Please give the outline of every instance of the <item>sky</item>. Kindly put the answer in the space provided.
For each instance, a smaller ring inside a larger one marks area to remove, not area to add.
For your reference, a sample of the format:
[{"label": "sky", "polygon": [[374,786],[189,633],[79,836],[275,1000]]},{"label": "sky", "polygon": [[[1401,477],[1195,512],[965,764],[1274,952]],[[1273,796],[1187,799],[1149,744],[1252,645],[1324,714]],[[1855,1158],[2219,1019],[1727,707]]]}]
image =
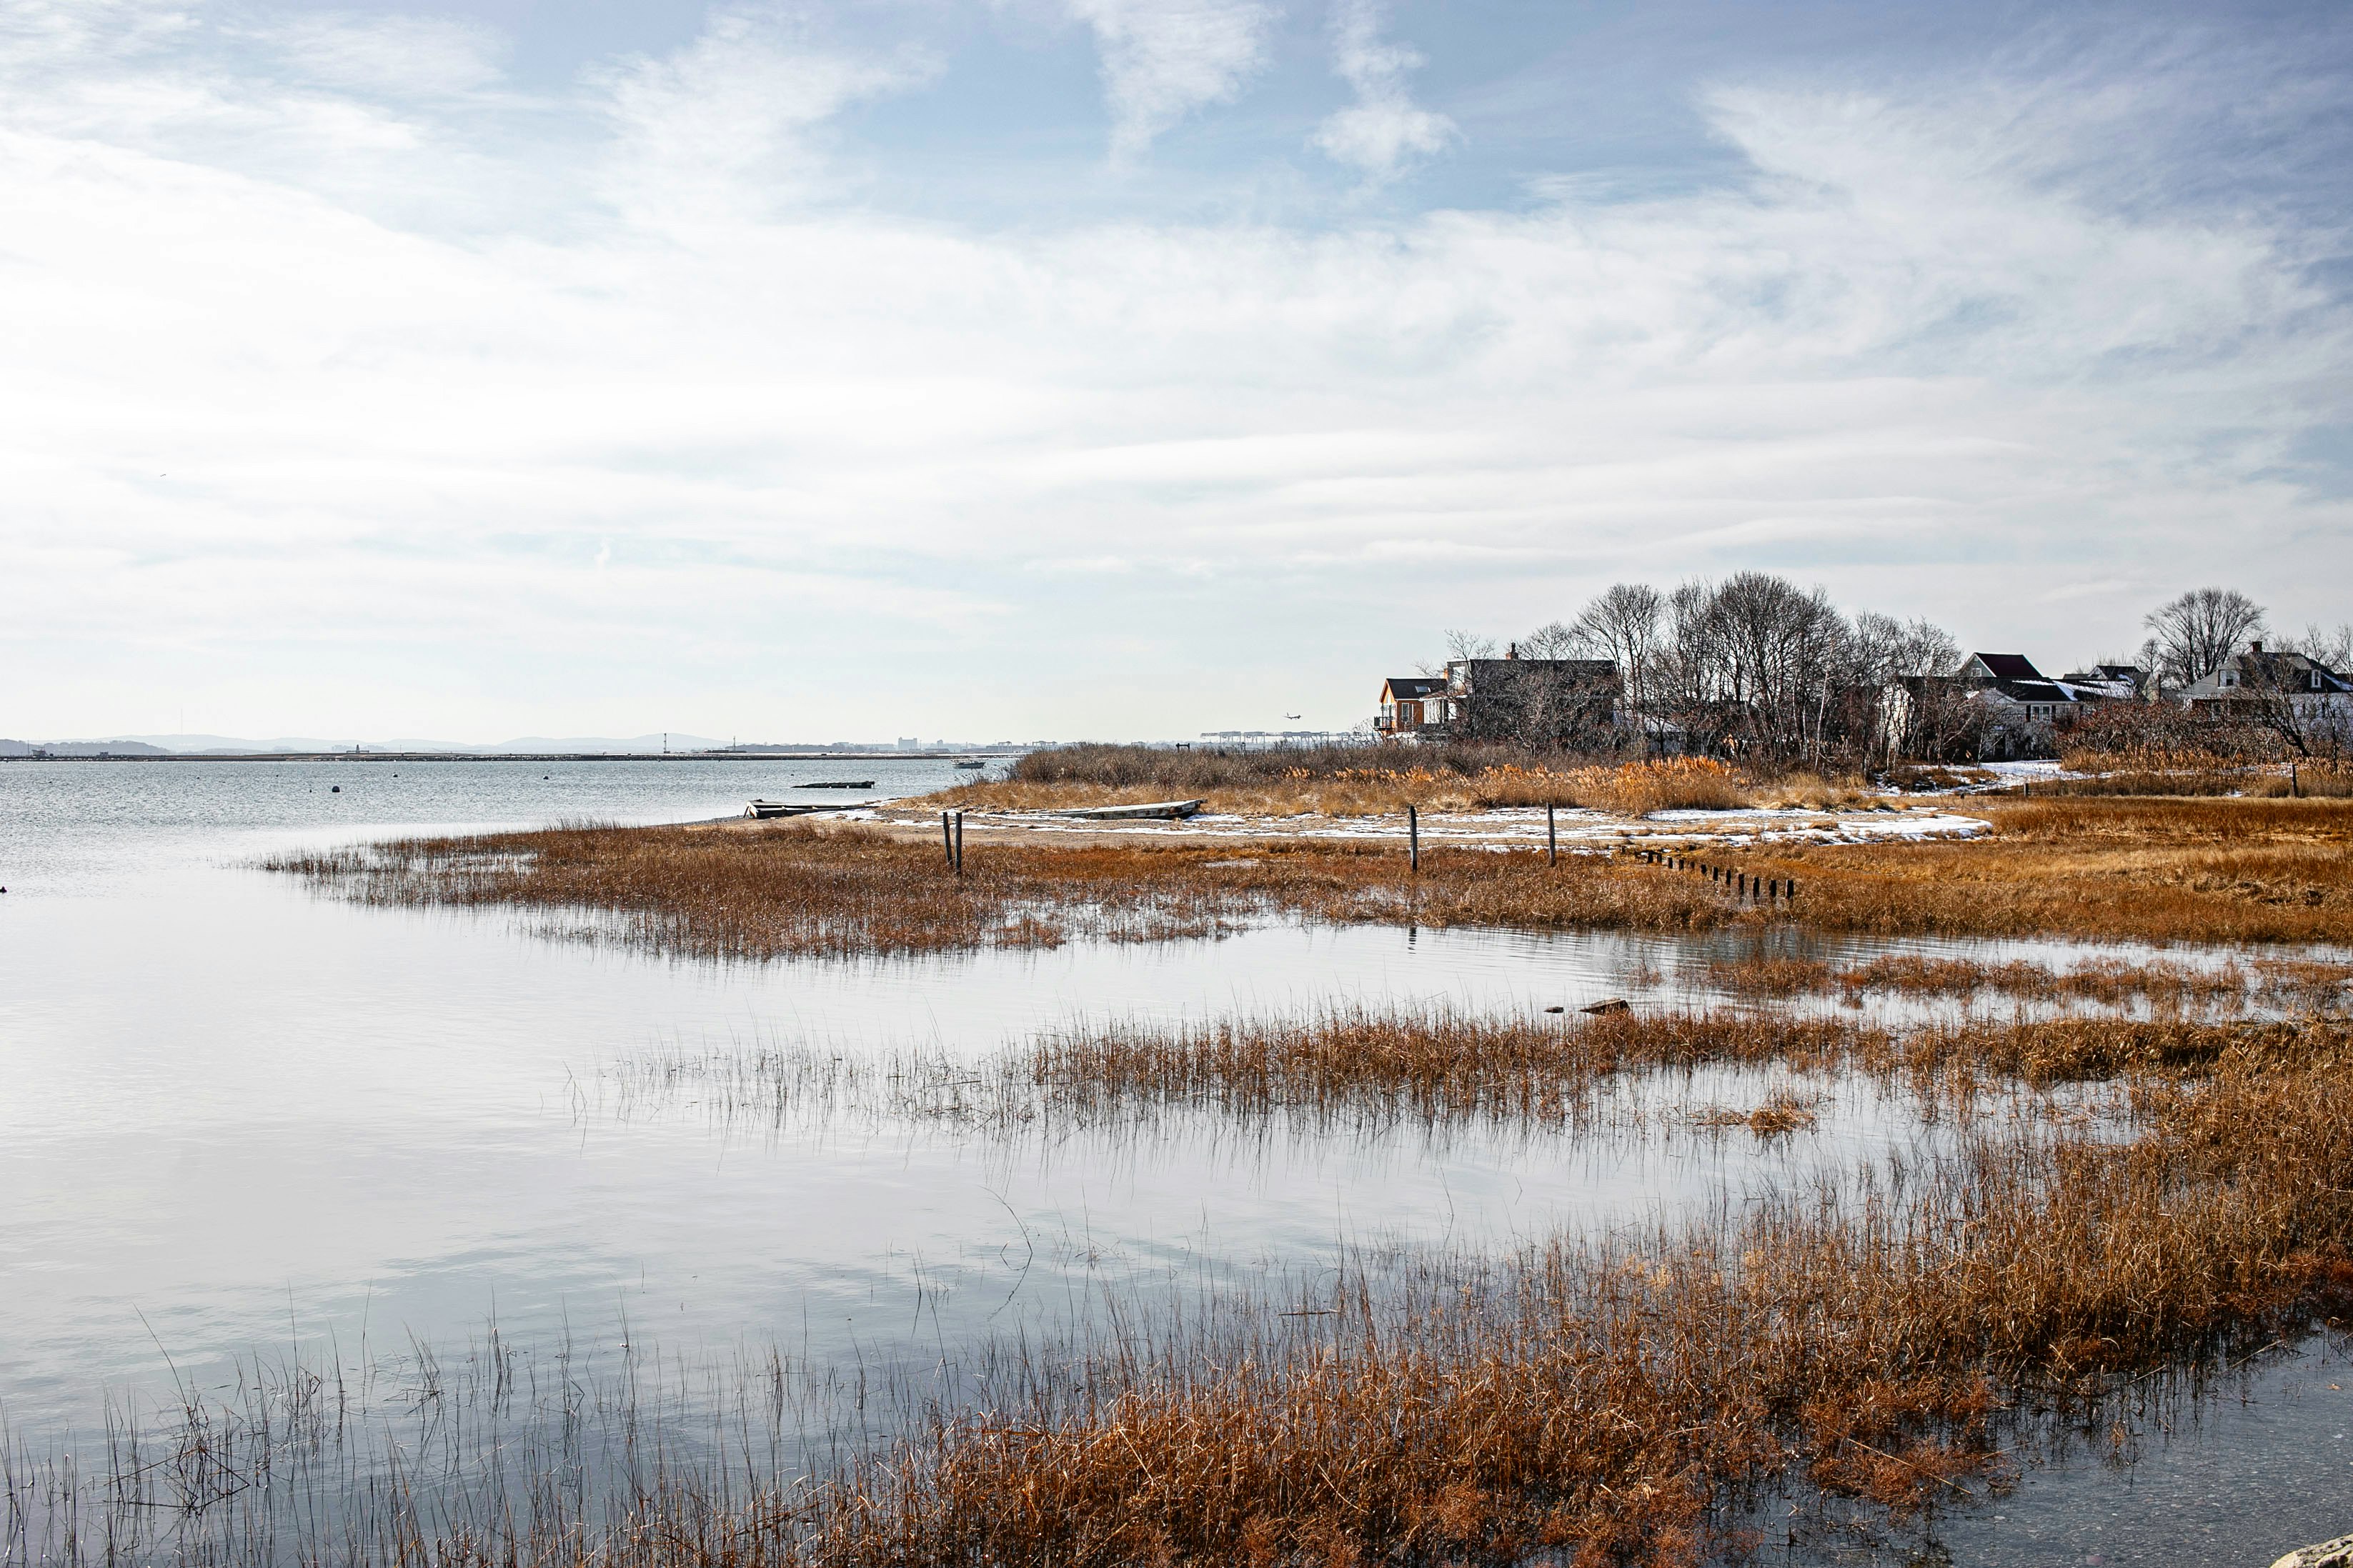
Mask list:
[{"label": "sky", "polygon": [[675,731],[754,739],[1187,737],[1209,729],[1347,728],[1460,628],[1504,639],[1574,612],[1605,586],[1763,570],[2059,669],[2137,647],[2145,611],[2190,586],[2241,587],[2285,631],[2353,619],[2353,30],[2346,5],[1247,0],[841,0],[823,5],[630,0],[449,0],[440,5],[0,0],[0,735],[561,736]]}]

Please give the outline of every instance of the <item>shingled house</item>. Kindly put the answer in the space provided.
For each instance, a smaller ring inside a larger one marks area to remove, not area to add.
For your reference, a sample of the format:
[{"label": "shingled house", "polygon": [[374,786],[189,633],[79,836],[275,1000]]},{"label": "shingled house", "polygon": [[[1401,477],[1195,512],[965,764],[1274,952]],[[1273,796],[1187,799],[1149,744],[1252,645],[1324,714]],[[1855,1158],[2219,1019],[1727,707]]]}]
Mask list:
[{"label": "shingled house", "polygon": [[2236,706],[2264,700],[2285,700],[2300,710],[2353,710],[2353,680],[2297,652],[2266,651],[2258,640],[2243,653],[2234,655],[2219,668],[2180,689],[2177,700],[2191,709],[2218,713],[2229,712]]},{"label": "shingled house", "polygon": [[1427,730],[1442,732],[1446,722],[1446,679],[1436,676],[1418,676],[1387,679],[1381,691],[1378,715],[1375,721],[1376,731],[1385,738],[1407,738],[1419,735]]},{"label": "shingled house", "polygon": [[1534,659],[1518,658],[1515,647],[1504,658],[1449,660],[1443,677],[1391,678],[1384,683],[1376,731],[1388,739],[1447,740],[1542,745],[1588,743],[1610,731],[1620,685],[1615,662],[1605,659]]},{"label": "shingled house", "polygon": [[2048,754],[2054,749],[2056,733],[2071,726],[2091,702],[2107,700],[2107,692],[2045,678],[2027,657],[2018,654],[1972,653],[1955,674],[1956,684],[1972,689],[1969,700],[1984,709],[1981,753],[1997,758]]}]

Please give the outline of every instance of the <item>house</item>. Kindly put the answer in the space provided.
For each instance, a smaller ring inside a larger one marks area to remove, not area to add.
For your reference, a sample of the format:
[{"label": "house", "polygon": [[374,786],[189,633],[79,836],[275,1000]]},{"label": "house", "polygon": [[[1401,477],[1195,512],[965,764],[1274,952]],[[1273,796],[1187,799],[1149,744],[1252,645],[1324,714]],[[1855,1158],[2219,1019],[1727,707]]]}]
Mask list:
[{"label": "house", "polygon": [[1984,711],[1980,755],[2000,758],[2048,753],[2053,747],[2056,731],[2072,726],[2087,704],[2107,699],[2106,691],[2047,678],[2023,654],[1972,653],[1955,673],[1955,682],[1969,689],[1968,700]]},{"label": "house", "polygon": [[1386,738],[1556,745],[1592,739],[1609,731],[1614,722],[1620,685],[1616,663],[1607,659],[1542,659],[1520,658],[1515,646],[1502,658],[1466,658],[1448,661],[1443,677],[1392,678],[1384,683],[1376,731]]},{"label": "house", "polygon": [[1375,721],[1376,732],[1386,738],[1411,738],[1430,728],[1442,729],[1446,722],[1446,679],[1439,676],[1389,678],[1382,687],[1378,715]]},{"label": "house", "polygon": [[2283,700],[2298,711],[2353,711],[2353,679],[2332,670],[2300,653],[2266,651],[2259,640],[2219,668],[2179,689],[2175,699],[2194,710],[2221,714],[2250,702]]},{"label": "house", "polygon": [[2131,700],[2151,690],[2149,672],[2137,666],[2117,664],[2099,663],[2058,678],[2058,685],[2079,689],[2079,693],[2105,700]]}]

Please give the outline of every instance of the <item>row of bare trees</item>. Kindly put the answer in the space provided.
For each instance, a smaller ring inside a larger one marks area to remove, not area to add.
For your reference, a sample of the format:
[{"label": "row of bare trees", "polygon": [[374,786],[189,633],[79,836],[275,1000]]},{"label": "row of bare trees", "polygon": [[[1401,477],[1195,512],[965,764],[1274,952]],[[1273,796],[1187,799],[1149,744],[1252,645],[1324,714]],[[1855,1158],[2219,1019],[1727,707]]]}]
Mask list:
[{"label": "row of bare trees", "polygon": [[[1642,721],[1620,744],[1743,755],[1811,766],[1882,764],[1894,754],[1911,754],[1921,742],[1948,751],[1955,736],[1911,734],[1915,729],[1958,728],[1975,721],[1957,702],[1920,704],[1907,689],[1905,678],[1949,675],[1962,656],[1953,637],[1934,624],[1865,612],[1848,618],[1820,587],[1808,591],[1773,574],[1750,571],[1716,582],[1693,580],[1665,593],[1643,584],[1618,584],[1588,604],[1574,619],[1540,627],[1519,642],[1525,657],[1608,658],[1620,671],[1625,708]],[[1476,656],[1485,648],[1458,636],[1451,638],[1457,657]]]},{"label": "row of bare trees", "polygon": [[[1820,587],[1808,591],[1774,574],[1747,570],[1719,581],[1693,580],[1666,592],[1644,584],[1619,583],[1588,603],[1574,618],[1541,626],[1517,641],[1523,658],[1608,659],[1620,673],[1621,709],[1641,721],[1626,730],[1593,723],[1573,742],[1580,747],[1709,752],[1816,767],[1879,767],[1897,759],[1962,760],[1975,756],[1993,715],[1955,679],[1964,652],[1947,631],[1924,618],[1906,621],[1867,611],[1847,616]],[[2201,588],[2183,594],[2144,617],[2150,636],[2136,661],[2157,690],[2174,691],[2231,664],[2265,630],[2265,610],[2234,589]],[[2265,689],[2266,672],[2285,667],[2256,660],[2229,723],[2271,735],[2284,752],[2353,750],[2331,727],[2343,728],[2344,709],[2314,704],[2303,694]],[[2274,647],[2341,673],[2353,662],[2353,626],[2330,633],[2316,627]],[[1493,642],[1459,632],[1448,634],[1455,658],[1493,658]],[[1538,715],[1544,733],[1567,738],[1556,715]]]}]

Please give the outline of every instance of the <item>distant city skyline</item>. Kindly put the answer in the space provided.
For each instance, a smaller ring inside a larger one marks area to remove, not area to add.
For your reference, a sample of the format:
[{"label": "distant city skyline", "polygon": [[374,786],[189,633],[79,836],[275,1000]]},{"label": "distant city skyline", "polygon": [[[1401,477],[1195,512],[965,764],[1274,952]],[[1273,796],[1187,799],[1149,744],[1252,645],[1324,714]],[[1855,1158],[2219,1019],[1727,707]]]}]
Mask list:
[{"label": "distant city skyline", "polygon": [[1574,612],[1608,584],[1763,571],[2061,669],[2138,647],[2146,611],[2207,583],[2250,593],[2283,633],[2353,619],[2353,27],[2324,5],[1480,5],[1327,0],[1038,0],[865,5],[9,0],[0,17],[0,736],[630,735],[651,715],[705,735],[923,733],[1177,739],[1240,727],[1343,729],[1370,715],[1380,679],[1443,655],[1449,627],[1504,640]]}]

